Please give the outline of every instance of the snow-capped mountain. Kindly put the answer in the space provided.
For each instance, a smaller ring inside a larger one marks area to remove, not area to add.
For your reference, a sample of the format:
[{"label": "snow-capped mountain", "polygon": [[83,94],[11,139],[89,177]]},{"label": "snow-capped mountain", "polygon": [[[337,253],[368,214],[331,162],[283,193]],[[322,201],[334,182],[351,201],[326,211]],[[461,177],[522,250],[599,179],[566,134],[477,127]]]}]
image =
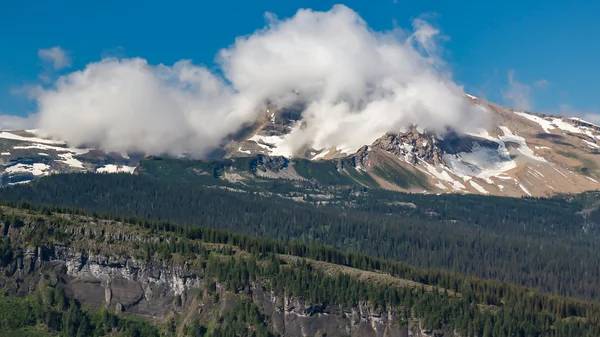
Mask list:
[{"label": "snow-capped mountain", "polygon": [[[464,98],[478,107],[490,123],[487,128],[464,134],[449,130],[442,134],[431,133],[416,126],[383,135],[371,144],[365,144],[359,149],[350,149],[343,146],[321,149],[304,148],[293,151],[286,141],[295,128],[302,128],[301,108],[280,109],[270,104],[261,118],[234,136],[223,148],[224,158],[234,161],[241,157],[255,157],[260,170],[242,172],[232,166],[227,177],[236,176],[236,182],[257,178],[267,179],[271,178],[313,180],[319,183],[331,183],[324,176],[344,177],[343,181],[374,188],[424,193],[470,193],[513,196],[546,196],[558,193],[573,193],[600,188],[600,127],[576,117],[552,116],[512,110],[473,96],[468,95]],[[3,185],[26,182],[41,176],[60,172],[89,171],[101,173],[134,172],[143,155],[108,153],[96,149],[70,147],[63,141],[44,138],[37,130],[0,132],[0,161]],[[307,163],[314,163],[314,168],[307,170]]]},{"label": "snow-capped mountain", "polygon": [[125,154],[107,153],[100,150],[89,148],[77,148],[68,146],[65,142],[46,138],[39,135],[38,130],[23,130],[19,131],[0,131],[0,161],[2,176],[2,185],[7,185],[28,182],[38,177],[56,173],[86,171],[91,171],[101,173],[107,173],[126,172],[133,173],[137,164],[141,158],[140,156],[129,156]]},{"label": "snow-capped mountain", "polygon": [[[553,116],[513,110],[467,94],[465,98],[478,107],[490,122],[488,127],[464,135],[451,131],[436,135],[415,127],[395,133],[389,133],[351,154],[343,148],[319,149],[306,149],[294,153],[286,144],[286,139],[294,127],[299,127],[300,116],[288,110],[279,111],[274,107],[269,108],[262,119],[253,125],[252,130],[239,141],[228,144],[228,157],[253,156],[257,154],[272,156],[299,157],[314,161],[333,161],[339,172],[352,177],[355,170],[370,177],[378,187],[394,190],[437,193],[472,193],[513,196],[544,196],[559,193],[571,193],[600,188],[600,127],[576,117]],[[362,179],[358,183],[373,186]],[[292,163],[286,170],[294,170]]]}]

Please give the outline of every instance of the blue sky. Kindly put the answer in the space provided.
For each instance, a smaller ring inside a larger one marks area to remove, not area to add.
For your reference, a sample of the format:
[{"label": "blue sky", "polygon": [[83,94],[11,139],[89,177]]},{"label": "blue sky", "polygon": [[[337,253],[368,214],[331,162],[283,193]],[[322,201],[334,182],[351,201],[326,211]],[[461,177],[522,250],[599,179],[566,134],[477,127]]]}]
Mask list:
[{"label": "blue sky", "polygon": [[[358,12],[373,30],[390,30],[395,22],[401,27],[410,27],[411,20],[422,15],[449,38],[444,44],[444,57],[453,73],[454,80],[468,92],[503,104],[525,104],[535,111],[575,113],[583,114],[600,110],[600,92],[596,84],[600,74],[600,42],[600,1],[466,1],[375,0],[371,1],[346,1],[342,3]],[[181,59],[191,59],[196,63],[214,67],[214,57],[219,50],[233,43],[237,36],[249,34],[265,25],[264,12],[269,11],[281,18],[292,16],[300,8],[328,11],[337,1],[278,1],[266,0],[244,1],[112,1],[35,1],[5,1],[0,12],[0,40],[2,44],[0,55],[0,113],[21,115],[36,109],[34,104],[17,91],[24,86],[41,83],[40,77],[53,77],[84,68],[87,63],[97,61],[104,56],[142,57],[152,64],[164,63],[170,65]],[[68,52],[65,62],[55,68],[40,59],[39,50],[59,46]]]}]

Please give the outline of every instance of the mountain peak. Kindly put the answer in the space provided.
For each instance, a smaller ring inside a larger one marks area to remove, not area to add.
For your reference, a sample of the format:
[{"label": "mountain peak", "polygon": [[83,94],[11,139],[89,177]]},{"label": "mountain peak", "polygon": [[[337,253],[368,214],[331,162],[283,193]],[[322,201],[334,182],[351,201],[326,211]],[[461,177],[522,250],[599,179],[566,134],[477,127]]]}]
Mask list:
[{"label": "mountain peak", "polygon": [[[434,133],[411,124],[407,129],[385,133],[370,144],[365,144],[356,151],[347,149],[342,145],[319,149],[293,146],[292,133],[307,126],[301,117],[305,107],[298,105],[281,109],[269,102],[256,121],[233,135],[220,151],[215,152],[215,159],[246,157],[257,158],[257,162],[264,162],[264,173],[270,171],[275,164],[278,168],[272,177],[300,177],[295,171],[293,158],[317,162],[331,162],[339,173],[352,176],[356,170],[364,179],[352,179],[357,185],[403,191],[415,191],[431,193],[471,193],[513,196],[546,196],[558,193],[572,193],[598,188],[600,177],[600,127],[577,117],[556,116],[513,110],[470,95],[465,96],[471,103],[485,113],[488,120],[488,126],[465,134],[448,128],[442,133]],[[0,131],[0,162],[3,174],[3,184],[27,182],[37,177],[60,172],[91,171],[102,173],[132,172],[144,155],[108,153],[99,149],[70,147],[65,141],[47,138],[41,130]],[[281,166],[279,161],[272,165],[270,158],[286,158],[285,165]]]}]

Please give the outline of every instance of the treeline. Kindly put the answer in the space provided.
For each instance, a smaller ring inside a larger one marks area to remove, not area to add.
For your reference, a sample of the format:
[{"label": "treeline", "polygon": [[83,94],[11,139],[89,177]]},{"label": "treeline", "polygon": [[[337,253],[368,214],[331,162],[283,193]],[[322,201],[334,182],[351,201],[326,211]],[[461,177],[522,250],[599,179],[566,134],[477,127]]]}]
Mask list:
[{"label": "treeline", "polygon": [[[121,175],[67,174],[52,176],[38,180],[29,185],[13,186],[0,190],[0,199],[15,201],[26,200],[36,205],[53,204],[81,209],[99,214],[118,214],[226,230],[253,236],[270,238],[280,241],[322,244],[427,268],[441,269],[538,288],[544,291],[564,296],[573,296],[586,299],[598,299],[600,295],[600,254],[596,235],[581,236],[574,228],[582,229],[581,216],[573,213],[581,204],[552,200],[498,198],[498,206],[488,202],[477,208],[477,199],[466,196],[450,196],[441,198],[440,205],[422,196],[414,195],[417,211],[410,213],[405,206],[396,205],[378,206],[374,199],[357,201],[363,210],[334,207],[318,207],[276,198],[264,198],[256,194],[232,192],[198,186],[173,179],[165,181],[143,176]],[[409,201],[411,196],[398,194],[398,201]],[[388,195],[379,202],[383,205],[393,197]],[[478,211],[469,210],[460,218],[461,211],[465,207]]]}]

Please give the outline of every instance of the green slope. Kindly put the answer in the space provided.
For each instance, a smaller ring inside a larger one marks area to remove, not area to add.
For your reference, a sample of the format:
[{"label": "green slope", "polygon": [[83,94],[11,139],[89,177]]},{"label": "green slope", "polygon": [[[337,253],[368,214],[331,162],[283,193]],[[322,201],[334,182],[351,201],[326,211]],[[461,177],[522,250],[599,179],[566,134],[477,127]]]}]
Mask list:
[{"label": "green slope", "polygon": [[[203,289],[198,296],[199,301],[219,301],[227,292],[235,297],[233,307],[214,316],[200,316],[198,320],[186,321],[186,312],[180,312],[156,329],[144,322],[125,316],[117,316],[105,311],[88,311],[66,297],[61,291],[61,284],[32,290],[24,299],[7,296],[0,298],[0,331],[6,335],[15,335],[28,329],[68,336],[112,336],[116,330],[121,336],[174,336],[177,331],[187,331],[186,336],[198,331],[208,336],[249,335],[266,336],[270,334],[268,321],[262,313],[260,304],[252,300],[252,292],[262,288],[317,303],[326,303],[353,307],[364,301],[374,308],[398,312],[400,325],[418,318],[425,329],[440,329],[449,326],[463,336],[597,336],[600,332],[600,304],[549,295],[531,289],[441,271],[420,269],[388,260],[379,259],[356,253],[339,251],[326,246],[283,243],[267,239],[256,238],[203,227],[185,227],[170,223],[120,218],[121,222],[100,222],[95,218],[72,215],[80,211],[48,207],[33,210],[4,208],[0,216],[3,224],[2,252],[4,257],[0,269],[8,266],[30,246],[43,246],[49,248],[69,241],[76,248],[84,251],[92,247],[108,257],[124,250],[132,256],[144,256],[151,261],[156,259],[166,266],[184,262],[205,278]],[[81,228],[95,228],[118,232],[125,238],[129,232],[146,240],[138,242],[111,237],[111,244],[102,245],[103,240],[91,231],[81,235]],[[381,281],[391,277],[403,282],[386,283]],[[289,255],[299,257],[298,262],[290,262]],[[216,291],[215,283],[220,284],[224,291]],[[5,280],[11,274],[4,272],[0,278]],[[168,240],[147,240],[159,236]],[[355,268],[350,274],[348,267]],[[63,216],[56,211],[72,216]]]},{"label": "green slope", "polygon": [[495,279],[533,287],[552,293],[589,299],[598,299],[600,284],[594,281],[600,277],[599,226],[592,222],[596,217],[585,217],[579,212],[593,203],[591,195],[586,201],[575,198],[523,199],[475,196],[406,194],[381,191],[358,192],[352,189],[335,192],[340,204],[321,207],[252,192],[233,192],[204,187],[200,184],[124,174],[112,175],[73,174],[47,177],[28,185],[14,186],[0,190],[0,199],[18,201],[27,200],[35,204],[55,204],[79,208],[94,212],[146,217],[157,220],[169,220],[188,225],[200,225],[285,241],[293,240],[331,245],[346,250],[356,250],[375,256],[393,259],[428,268],[441,268],[474,276]]}]

